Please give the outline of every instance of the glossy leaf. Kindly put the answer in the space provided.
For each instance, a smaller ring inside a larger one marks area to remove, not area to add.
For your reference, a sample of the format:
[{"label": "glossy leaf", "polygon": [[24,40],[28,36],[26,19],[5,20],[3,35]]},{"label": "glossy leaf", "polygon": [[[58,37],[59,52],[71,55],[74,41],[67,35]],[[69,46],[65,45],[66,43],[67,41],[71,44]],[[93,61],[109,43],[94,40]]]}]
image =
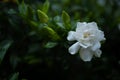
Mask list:
[{"label": "glossy leaf", "polygon": [[39,20],[41,21],[39,22],[46,23],[47,23],[49,19],[47,15],[47,14],[40,10],[37,10]]},{"label": "glossy leaf", "polygon": [[50,40],[60,40],[60,38],[58,34],[51,28],[47,26],[44,26],[42,30],[42,34],[43,33],[50,38],[52,39]]}]

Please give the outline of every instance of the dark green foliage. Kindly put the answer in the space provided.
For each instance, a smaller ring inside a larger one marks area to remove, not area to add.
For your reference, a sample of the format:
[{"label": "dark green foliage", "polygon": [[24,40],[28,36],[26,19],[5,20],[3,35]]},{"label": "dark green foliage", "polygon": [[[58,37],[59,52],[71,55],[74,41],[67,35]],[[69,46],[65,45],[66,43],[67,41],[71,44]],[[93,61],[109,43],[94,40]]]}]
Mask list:
[{"label": "dark green foliage", "polygon": [[4,41],[0,43],[0,63],[1,63],[6,53],[12,42],[13,41],[7,40],[9,41],[5,40]]},{"label": "dark green foliage", "polygon": [[[120,0],[45,0],[47,1],[41,0],[18,0],[19,2],[15,0],[10,0],[6,1],[2,0],[0,2],[0,80],[49,80],[47,79],[56,80],[120,80],[120,69],[119,71],[120,65],[120,23]],[[80,59],[79,54],[71,55],[68,53],[68,49],[72,42],[68,42],[66,38],[70,30],[75,30],[76,24],[77,21],[88,22],[96,21],[100,29],[104,31],[106,39],[105,43],[101,45],[102,55],[100,58],[93,58],[91,62],[84,62]]]},{"label": "dark green foliage", "polygon": [[18,80],[18,77],[19,73],[14,73],[10,79],[11,80]]}]

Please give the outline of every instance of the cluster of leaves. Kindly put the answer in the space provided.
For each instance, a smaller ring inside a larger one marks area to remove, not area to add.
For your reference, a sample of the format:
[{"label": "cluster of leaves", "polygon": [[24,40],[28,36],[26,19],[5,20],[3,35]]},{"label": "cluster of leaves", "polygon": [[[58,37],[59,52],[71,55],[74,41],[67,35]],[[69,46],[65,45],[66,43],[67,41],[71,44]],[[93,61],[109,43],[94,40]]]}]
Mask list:
[{"label": "cluster of leaves", "polygon": [[[44,2],[45,1],[39,0],[27,0],[23,1],[11,0],[4,0],[0,1],[0,10],[1,8],[0,15],[0,80],[35,80],[44,78],[45,79],[61,80],[62,79],[73,80],[77,80],[81,79],[86,80],[90,79],[93,80],[105,80],[107,79],[118,80],[120,79],[119,74],[120,74],[119,67],[119,47],[117,47],[118,44],[120,40],[119,35],[120,35],[118,27],[117,27],[120,22],[120,7],[119,0],[105,0],[107,1],[101,0],[73,0],[75,1],[69,0],[48,0]],[[101,29],[105,32],[106,42],[103,46],[102,49],[103,55],[102,53],[102,58],[85,63],[81,61],[78,55],[78,54],[71,56],[68,52],[68,48],[70,43],[66,40],[66,37],[69,31],[75,29],[77,20],[78,21],[90,22],[93,21],[97,22]]]},{"label": "cluster of leaves", "polygon": [[[67,47],[68,43],[66,41],[66,37],[68,32],[71,28],[71,25],[70,18],[67,12],[63,11],[61,15],[53,17],[49,16],[48,12],[50,4],[47,0],[44,4],[39,5],[41,4],[40,3],[35,5],[30,4],[32,5],[27,4],[23,1],[21,2],[17,2],[16,0],[16,3],[12,6],[9,4],[5,4],[8,5],[12,8],[9,8],[5,9],[6,6],[4,5],[0,7],[3,7],[3,11],[2,11],[0,16],[3,18],[0,25],[1,38],[0,51],[0,60],[1,68],[3,68],[3,70],[1,70],[1,75],[0,79],[8,79],[11,75],[9,74],[16,72],[11,79],[12,80],[16,80],[19,74],[18,72],[22,69],[21,67],[25,64],[27,64],[27,66],[34,65],[41,65],[41,66],[45,64],[48,68],[49,68],[51,65],[53,69],[53,65],[56,65],[52,63],[56,62],[56,59],[60,59],[58,61],[62,60],[60,58],[62,55],[64,58],[63,54],[59,54],[57,51],[59,47],[60,51],[61,51],[63,47],[66,51],[66,53],[67,53]],[[4,70],[7,69],[3,67],[6,65],[10,67],[10,70]],[[21,71],[20,75],[24,75],[22,71]],[[6,63],[6,60],[8,60],[7,64],[3,64]],[[5,77],[10,76],[7,78]],[[5,72],[4,74],[2,73]],[[66,55],[68,54],[66,54],[64,53]]]}]

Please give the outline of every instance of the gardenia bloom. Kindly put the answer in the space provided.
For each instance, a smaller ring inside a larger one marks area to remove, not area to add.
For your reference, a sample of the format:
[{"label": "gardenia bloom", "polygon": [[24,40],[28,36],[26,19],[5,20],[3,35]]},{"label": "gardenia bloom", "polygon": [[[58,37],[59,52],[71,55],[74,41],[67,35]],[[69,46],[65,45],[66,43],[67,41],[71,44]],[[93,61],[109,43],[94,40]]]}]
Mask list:
[{"label": "gardenia bloom", "polygon": [[72,41],[76,41],[74,40],[78,41],[69,48],[69,52],[70,54],[74,54],[78,52],[79,51],[80,56],[83,61],[91,61],[91,60],[93,56],[98,57],[102,56],[101,55],[101,51],[100,48],[101,46],[100,41],[105,40],[104,35],[104,33],[100,30],[98,28],[97,24],[94,22],[87,23],[85,22],[78,22],[77,25],[76,31],[71,31],[68,33],[67,40]]}]

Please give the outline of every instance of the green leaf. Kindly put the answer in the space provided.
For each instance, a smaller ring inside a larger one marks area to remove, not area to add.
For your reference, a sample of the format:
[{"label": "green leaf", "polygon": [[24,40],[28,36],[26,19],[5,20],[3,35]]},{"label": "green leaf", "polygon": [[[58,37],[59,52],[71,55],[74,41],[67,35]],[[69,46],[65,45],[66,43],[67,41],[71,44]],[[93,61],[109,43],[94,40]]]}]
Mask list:
[{"label": "green leaf", "polygon": [[10,40],[6,40],[0,43],[0,63],[1,63],[8,49],[12,43],[12,41]]},{"label": "green leaf", "polygon": [[33,20],[34,18],[34,11],[31,6],[28,5],[24,3],[24,2],[23,0],[21,4],[19,4],[18,9],[21,17],[26,20]]},{"label": "green leaf", "polygon": [[44,33],[44,35],[49,37],[50,38],[52,39],[50,40],[60,40],[60,36],[50,27],[46,26],[44,26],[42,30],[42,33]]},{"label": "green leaf", "polygon": [[62,14],[62,18],[64,25],[67,30],[70,30],[71,28],[70,21],[70,17],[67,12],[63,11]]},{"label": "green leaf", "polygon": [[58,44],[54,42],[49,42],[43,47],[48,48],[52,48],[56,46]]},{"label": "green leaf", "polygon": [[33,21],[29,21],[30,25],[30,26],[32,29],[33,30],[37,30],[39,25],[37,22]]},{"label": "green leaf", "polygon": [[42,11],[46,13],[48,12],[50,4],[48,0],[46,0],[46,1],[43,5]]},{"label": "green leaf", "polygon": [[15,72],[9,80],[18,80],[19,72],[16,73]]},{"label": "green leaf", "polygon": [[31,20],[29,19],[33,20],[34,18],[34,13],[33,9],[29,6],[28,5],[26,15],[27,19],[28,19]]},{"label": "green leaf", "polygon": [[39,21],[40,19],[40,22],[44,23],[48,22],[49,19],[47,15],[45,15],[47,14],[40,10],[37,10]]},{"label": "green leaf", "polygon": [[62,18],[65,24],[66,23],[70,23],[70,17],[67,12],[63,11],[62,14]]},{"label": "green leaf", "polygon": [[23,0],[21,4],[19,4],[18,9],[20,13],[21,16],[26,17],[26,16],[28,5],[27,6],[24,2],[24,0]]}]

